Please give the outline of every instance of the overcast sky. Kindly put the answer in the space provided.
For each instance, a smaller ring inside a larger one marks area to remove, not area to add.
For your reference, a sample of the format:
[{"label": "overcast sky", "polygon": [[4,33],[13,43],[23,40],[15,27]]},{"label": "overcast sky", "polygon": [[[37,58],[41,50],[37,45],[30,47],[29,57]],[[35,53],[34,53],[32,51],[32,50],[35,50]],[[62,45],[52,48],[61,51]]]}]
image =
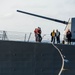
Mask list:
[{"label": "overcast sky", "polygon": [[63,32],[66,25],[59,23],[43,19],[39,18],[24,14],[17,12],[15,11],[18,10],[26,11],[28,12],[37,14],[45,16],[52,18],[68,21],[69,18],[75,17],[75,0],[0,0],[0,30],[12,31],[27,32],[33,32],[35,28],[39,26],[40,28],[41,26],[42,32],[43,33],[47,33],[49,34],[53,29],[57,29],[61,32]]}]

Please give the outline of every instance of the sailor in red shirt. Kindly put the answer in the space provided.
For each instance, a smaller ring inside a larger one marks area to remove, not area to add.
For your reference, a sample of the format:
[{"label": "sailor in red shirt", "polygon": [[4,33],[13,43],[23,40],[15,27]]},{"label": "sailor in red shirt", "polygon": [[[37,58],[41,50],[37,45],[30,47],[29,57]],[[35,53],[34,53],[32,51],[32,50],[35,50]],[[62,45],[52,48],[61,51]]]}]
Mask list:
[{"label": "sailor in red shirt", "polygon": [[36,42],[41,42],[42,41],[41,32],[41,28],[39,26],[37,29],[36,27],[34,31],[35,35],[35,38]]}]

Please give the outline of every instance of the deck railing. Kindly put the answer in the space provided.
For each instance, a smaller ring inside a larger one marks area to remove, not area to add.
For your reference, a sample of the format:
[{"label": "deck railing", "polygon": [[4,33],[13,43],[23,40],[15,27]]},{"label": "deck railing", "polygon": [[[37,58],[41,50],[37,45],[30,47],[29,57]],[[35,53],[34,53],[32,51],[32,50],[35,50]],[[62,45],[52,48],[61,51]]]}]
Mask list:
[{"label": "deck railing", "polygon": [[[35,42],[35,37],[34,33],[28,32],[24,33],[26,32],[22,32],[8,31],[0,31],[0,40],[6,40],[13,41],[17,41],[30,42]],[[41,34],[42,36],[42,42],[45,42],[50,43],[51,39],[51,38],[50,34]],[[62,42],[63,37],[62,33],[60,37],[60,38]]]}]

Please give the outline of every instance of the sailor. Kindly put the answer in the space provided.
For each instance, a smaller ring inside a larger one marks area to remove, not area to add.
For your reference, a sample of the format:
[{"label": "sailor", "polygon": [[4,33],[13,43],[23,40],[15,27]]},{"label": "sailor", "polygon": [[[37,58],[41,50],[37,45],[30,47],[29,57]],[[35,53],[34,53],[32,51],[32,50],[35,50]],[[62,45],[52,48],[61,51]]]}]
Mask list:
[{"label": "sailor", "polygon": [[68,29],[67,33],[66,31],[66,36],[68,44],[71,44],[71,40],[72,34],[70,30]]},{"label": "sailor", "polygon": [[56,34],[54,29],[51,33],[51,42],[55,43],[55,36]]},{"label": "sailor", "polygon": [[36,42],[41,42],[42,41],[41,32],[41,28],[39,26],[37,29],[36,27],[34,31],[35,35],[35,38]]},{"label": "sailor", "polygon": [[37,36],[38,32],[38,29],[36,27],[34,31],[35,36],[35,40],[37,43],[38,39],[38,34]]},{"label": "sailor", "polygon": [[57,29],[56,31],[56,39],[57,43],[60,43],[60,33]]},{"label": "sailor", "polygon": [[42,34],[42,32],[40,27],[38,27],[38,34],[39,42],[43,41],[42,40],[41,32]]}]

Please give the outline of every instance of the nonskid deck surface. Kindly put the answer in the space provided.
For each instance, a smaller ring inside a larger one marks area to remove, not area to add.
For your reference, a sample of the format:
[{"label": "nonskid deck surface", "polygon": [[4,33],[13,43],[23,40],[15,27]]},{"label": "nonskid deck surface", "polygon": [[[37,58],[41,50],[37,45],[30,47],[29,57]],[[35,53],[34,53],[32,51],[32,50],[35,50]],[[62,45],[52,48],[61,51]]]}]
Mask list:
[{"label": "nonskid deck surface", "polygon": [[[57,48],[54,48],[52,44],[44,43],[39,43],[23,42],[7,41],[0,41],[0,75],[58,75],[60,71],[62,64],[62,59],[59,53],[56,49]],[[63,70],[61,75],[75,75],[75,69],[74,65],[75,61],[74,62],[75,52],[75,46],[69,45],[64,45],[58,44],[60,45],[56,45],[54,46],[58,47],[65,58],[65,62],[64,60],[65,65],[64,66],[64,70]]]}]

